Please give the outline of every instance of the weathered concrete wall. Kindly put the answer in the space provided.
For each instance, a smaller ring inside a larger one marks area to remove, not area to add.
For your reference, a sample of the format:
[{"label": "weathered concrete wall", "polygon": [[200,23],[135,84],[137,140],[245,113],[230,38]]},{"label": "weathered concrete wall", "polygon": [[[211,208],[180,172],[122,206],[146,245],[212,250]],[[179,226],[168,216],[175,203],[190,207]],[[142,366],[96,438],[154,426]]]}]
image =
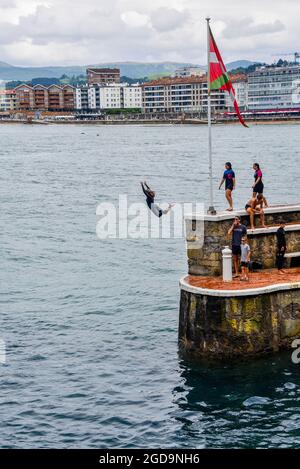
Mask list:
[{"label": "weathered concrete wall", "polygon": [[[256,235],[248,234],[249,244],[252,251],[252,260],[256,260],[262,262],[264,268],[274,268],[276,265],[276,258],[277,246],[276,233],[261,235]],[[300,230],[298,231],[290,232],[286,232],[286,237],[288,249],[289,252],[300,252]]]},{"label": "weathered concrete wall", "polygon": [[181,288],[180,314],[179,321],[179,346],[181,351],[196,357],[204,356],[214,358],[245,357],[277,351],[284,348],[289,349],[294,338],[298,338],[300,334],[300,287],[290,290],[250,296],[221,297],[191,293]]},{"label": "weathered concrete wall", "polygon": [[[204,217],[204,219],[186,218],[186,234],[188,243],[187,247],[188,265],[188,272],[192,275],[205,275],[216,276],[221,275],[222,269],[222,256],[221,252],[225,245],[231,245],[231,237],[228,237],[227,233],[233,222],[233,218],[238,213],[241,217],[241,222],[250,227],[249,216],[246,216],[244,211],[240,211],[226,216],[226,219],[217,219],[214,222],[214,217]],[[276,233],[271,231],[264,233],[251,233],[251,229],[248,234],[250,245],[253,253],[252,260],[256,260],[262,262],[264,268],[271,268],[275,266],[277,245],[276,240]],[[271,208],[266,210],[266,224],[270,226],[274,225],[278,225],[280,220],[284,220],[287,224],[300,223],[300,205],[298,210],[285,212],[284,209],[282,211],[273,213]],[[288,252],[300,252],[300,228],[299,230],[287,231]],[[260,225],[259,217],[255,217],[257,227],[261,226]]]},{"label": "weathered concrete wall", "polygon": [[[228,220],[220,222],[196,220],[186,220],[186,232],[188,243],[187,253],[188,259],[188,273],[195,275],[220,275],[222,266],[222,258],[221,251],[225,245],[230,244],[230,238],[228,238],[227,233],[232,224],[232,220]],[[193,234],[201,231],[204,222],[204,229],[203,246],[198,248],[198,238],[193,244]],[[201,229],[199,227],[201,224]]]}]

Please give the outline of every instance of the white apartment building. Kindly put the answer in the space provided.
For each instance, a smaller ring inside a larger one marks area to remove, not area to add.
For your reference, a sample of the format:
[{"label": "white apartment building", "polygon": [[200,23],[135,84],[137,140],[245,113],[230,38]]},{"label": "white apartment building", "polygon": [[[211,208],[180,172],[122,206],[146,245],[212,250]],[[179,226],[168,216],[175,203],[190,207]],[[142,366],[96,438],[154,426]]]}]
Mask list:
[{"label": "white apartment building", "polygon": [[300,65],[290,65],[288,66],[270,66],[258,68],[253,72],[248,75],[248,106],[249,110],[287,109],[292,108],[300,108]]},{"label": "white apartment building", "polygon": [[119,109],[122,107],[121,102],[121,86],[116,84],[114,85],[110,85],[102,87],[99,88],[100,98],[100,108],[103,109]]},{"label": "white apartment building", "polygon": [[[146,83],[142,85],[143,107],[144,111],[152,113],[157,112],[206,112],[208,98],[206,77],[191,77],[189,78],[166,78]],[[225,100],[224,91],[213,91],[211,95],[211,105],[213,111],[221,111],[225,109]]]},{"label": "white apartment building", "polygon": [[124,86],[122,87],[123,107],[126,109],[141,109],[142,107],[142,90],[141,86],[135,85],[131,85],[133,86]]},{"label": "white apartment building", "polygon": [[126,84],[110,84],[102,86],[100,85],[78,87],[76,90],[76,109],[80,110],[123,109],[142,109],[142,90],[140,86],[136,85],[130,86]]},{"label": "white apartment building", "polygon": [[16,94],[15,90],[10,90],[0,89],[0,112],[4,112],[11,111],[16,109]]},{"label": "white apartment building", "polygon": [[[248,108],[248,83],[247,76],[243,75],[241,76],[232,77],[232,81],[235,92],[236,99],[239,107],[241,111],[249,109]],[[229,94],[230,93],[225,93],[225,104],[227,109],[232,110],[234,109],[233,102]]]},{"label": "white apartment building", "polygon": [[100,108],[100,104],[99,89],[98,87],[88,87],[88,108],[91,109],[96,110],[94,109]]},{"label": "white apartment building", "polygon": [[81,110],[93,110],[100,109],[100,96],[99,87],[95,86],[91,87],[85,86],[81,87],[77,87],[76,90],[76,109]]},{"label": "white apartment building", "polygon": [[81,110],[88,109],[88,88],[86,87],[77,87],[75,93],[75,105],[76,109]]}]

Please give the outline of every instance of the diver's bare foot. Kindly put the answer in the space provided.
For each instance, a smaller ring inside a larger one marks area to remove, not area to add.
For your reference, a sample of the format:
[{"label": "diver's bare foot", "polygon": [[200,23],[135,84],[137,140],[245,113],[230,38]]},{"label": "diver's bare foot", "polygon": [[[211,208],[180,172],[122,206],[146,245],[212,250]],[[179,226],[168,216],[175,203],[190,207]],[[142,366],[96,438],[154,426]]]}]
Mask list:
[{"label": "diver's bare foot", "polygon": [[263,225],[262,224],[262,228],[267,229],[268,227],[269,226]]},{"label": "diver's bare foot", "polygon": [[233,211],[233,208],[229,208],[227,209],[225,210],[227,211],[231,211],[229,212]]}]

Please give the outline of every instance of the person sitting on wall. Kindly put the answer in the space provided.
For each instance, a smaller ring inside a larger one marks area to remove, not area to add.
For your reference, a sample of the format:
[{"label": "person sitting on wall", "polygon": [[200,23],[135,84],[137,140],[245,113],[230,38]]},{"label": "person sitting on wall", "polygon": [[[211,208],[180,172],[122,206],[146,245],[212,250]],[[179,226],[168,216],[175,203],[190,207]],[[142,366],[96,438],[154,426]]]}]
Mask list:
[{"label": "person sitting on wall", "polygon": [[150,189],[145,180],[145,183],[141,182],[142,189],[146,197],[146,202],[149,208],[154,214],[155,215],[160,218],[163,214],[167,214],[170,211],[174,204],[169,204],[168,208],[164,210],[159,207],[158,204],[156,204],[154,200],[155,196],[156,195],[154,191]]},{"label": "person sitting on wall", "polygon": [[225,181],[225,195],[227,200],[229,204],[229,209],[228,207],[227,211],[233,211],[233,205],[232,192],[235,188],[236,183],[235,174],[235,173],[232,168],[232,164],[230,162],[226,162],[228,163],[225,163],[225,170],[223,174],[223,177],[221,181],[219,186],[219,190],[220,190]]},{"label": "person sitting on wall", "polygon": [[249,266],[251,254],[251,250],[249,245],[247,242],[247,237],[243,236],[242,240],[241,249],[241,260],[242,274],[240,280],[245,281],[249,281]]},{"label": "person sitting on wall", "polygon": [[246,203],[245,207],[246,211],[250,216],[250,225],[251,229],[255,229],[254,222],[254,217],[256,214],[260,214],[261,224],[263,228],[268,228],[265,224],[264,210],[263,209],[261,205],[262,205],[263,201],[263,194],[258,194],[257,196],[253,197]]},{"label": "person sitting on wall", "polygon": [[278,270],[280,274],[284,274],[285,272],[283,269],[284,259],[287,248],[286,238],[285,233],[285,222],[281,220],[280,225],[280,226],[276,233],[277,243],[277,264]]},{"label": "person sitting on wall", "polygon": [[239,276],[239,259],[241,255],[241,251],[242,237],[246,235],[247,233],[247,229],[245,225],[241,224],[240,216],[236,216],[231,227],[228,232],[229,237],[230,236],[232,235],[232,251],[234,263],[235,273],[234,278],[240,277]]}]

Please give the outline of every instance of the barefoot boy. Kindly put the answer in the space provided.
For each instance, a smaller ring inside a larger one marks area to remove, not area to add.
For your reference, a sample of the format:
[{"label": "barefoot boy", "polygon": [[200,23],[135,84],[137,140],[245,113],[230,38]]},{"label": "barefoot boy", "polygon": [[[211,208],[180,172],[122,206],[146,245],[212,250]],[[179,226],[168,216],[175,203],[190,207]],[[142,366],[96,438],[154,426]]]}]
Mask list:
[{"label": "barefoot boy", "polygon": [[247,242],[247,237],[243,236],[242,240],[241,249],[241,260],[242,274],[240,280],[244,281],[248,281],[249,279],[249,266],[251,255],[251,250],[249,245]]}]

